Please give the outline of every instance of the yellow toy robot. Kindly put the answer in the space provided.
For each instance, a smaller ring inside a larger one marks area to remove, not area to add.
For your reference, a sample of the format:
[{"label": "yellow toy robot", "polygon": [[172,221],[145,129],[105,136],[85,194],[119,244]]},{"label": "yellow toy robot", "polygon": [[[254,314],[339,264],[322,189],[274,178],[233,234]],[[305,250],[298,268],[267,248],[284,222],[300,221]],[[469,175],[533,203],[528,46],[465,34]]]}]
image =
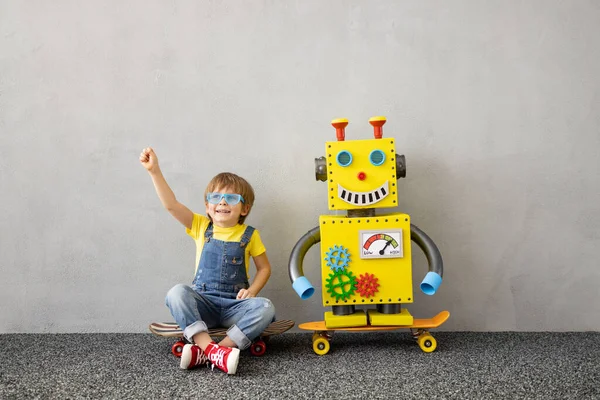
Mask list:
[{"label": "yellow toy robot", "polygon": [[[336,130],[337,141],[326,142],[326,156],[315,159],[316,179],[327,182],[328,206],[330,210],[346,210],[348,215],[320,215],[319,225],[304,235],[295,246],[290,257],[289,272],[293,288],[303,300],[311,297],[315,289],[304,275],[302,265],[305,254],[314,244],[321,242],[322,301],[324,307],[331,307],[332,311],[325,312],[324,320],[327,328],[375,326],[411,326],[414,318],[402,304],[413,303],[411,251],[411,239],[423,250],[429,263],[429,271],[425,276],[419,288],[426,294],[433,295],[441,284],[443,272],[442,258],[436,245],[425,233],[411,224],[409,215],[401,213],[375,213],[376,208],[389,208],[398,206],[397,180],[406,176],[405,157],[396,153],[393,138],[382,138],[382,127],[386,121],[386,117],[374,117],[369,120],[374,130],[374,138],[365,140],[345,140],[346,119],[333,120],[332,124]],[[363,305],[372,306],[365,311],[355,309]]]}]

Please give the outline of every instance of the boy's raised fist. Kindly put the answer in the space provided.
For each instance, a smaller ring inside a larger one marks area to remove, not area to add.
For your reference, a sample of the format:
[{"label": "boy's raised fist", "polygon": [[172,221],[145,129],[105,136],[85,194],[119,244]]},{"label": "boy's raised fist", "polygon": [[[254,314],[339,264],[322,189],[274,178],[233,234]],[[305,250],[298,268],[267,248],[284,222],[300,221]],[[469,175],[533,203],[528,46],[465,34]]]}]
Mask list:
[{"label": "boy's raised fist", "polygon": [[150,147],[143,149],[140,155],[140,161],[143,166],[149,171],[153,170],[158,166],[158,162],[157,157],[154,151],[151,147]]}]

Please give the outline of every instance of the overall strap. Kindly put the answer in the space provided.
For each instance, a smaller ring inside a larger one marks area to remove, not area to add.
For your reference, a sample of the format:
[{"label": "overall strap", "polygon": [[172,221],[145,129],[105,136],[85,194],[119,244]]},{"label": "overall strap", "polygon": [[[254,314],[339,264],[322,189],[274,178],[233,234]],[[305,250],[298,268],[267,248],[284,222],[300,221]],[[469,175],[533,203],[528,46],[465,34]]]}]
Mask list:
[{"label": "overall strap", "polygon": [[242,236],[240,243],[240,247],[244,247],[249,243],[253,233],[255,230],[256,229],[250,226],[247,226],[247,227]]},{"label": "overall strap", "polygon": [[205,231],[204,235],[205,243],[208,243],[212,237],[213,235],[213,224],[211,220],[208,226]]}]

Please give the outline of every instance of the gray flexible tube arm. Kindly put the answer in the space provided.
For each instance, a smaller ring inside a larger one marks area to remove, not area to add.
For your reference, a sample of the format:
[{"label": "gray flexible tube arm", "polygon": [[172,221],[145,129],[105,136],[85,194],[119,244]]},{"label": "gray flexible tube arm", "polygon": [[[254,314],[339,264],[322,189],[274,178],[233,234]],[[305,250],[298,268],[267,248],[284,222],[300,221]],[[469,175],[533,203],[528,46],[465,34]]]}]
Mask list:
[{"label": "gray flexible tube arm", "polygon": [[300,277],[304,276],[303,269],[303,261],[306,254],[312,246],[320,242],[320,227],[318,226],[309,231],[301,237],[294,247],[291,253],[289,263],[289,275],[292,283]]},{"label": "gray flexible tube arm", "polygon": [[443,275],[443,263],[441,255],[439,250],[431,238],[416,226],[411,223],[411,240],[415,242],[421,249],[424,252],[429,264],[429,272],[433,272],[438,274],[441,278]]}]

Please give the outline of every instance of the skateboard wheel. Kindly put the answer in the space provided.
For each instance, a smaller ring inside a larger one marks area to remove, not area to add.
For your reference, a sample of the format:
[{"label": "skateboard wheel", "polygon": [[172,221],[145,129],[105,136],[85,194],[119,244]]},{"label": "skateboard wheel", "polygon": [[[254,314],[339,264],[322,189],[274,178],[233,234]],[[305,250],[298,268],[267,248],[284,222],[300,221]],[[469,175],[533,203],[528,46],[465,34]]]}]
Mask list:
[{"label": "skateboard wheel", "polygon": [[266,345],[264,341],[262,340],[258,340],[251,344],[250,351],[252,355],[257,356],[263,356],[266,351]]},{"label": "skateboard wheel", "polygon": [[172,354],[177,357],[181,357],[182,351],[185,344],[185,342],[180,340],[173,345],[171,349]]},{"label": "skateboard wheel", "polygon": [[330,346],[329,342],[326,338],[322,337],[317,337],[313,342],[313,351],[318,355],[324,355],[328,353],[330,348]]},{"label": "skateboard wheel", "polygon": [[436,349],[437,345],[437,343],[435,339],[429,334],[424,334],[420,336],[419,337],[417,341],[417,342],[422,351],[428,353],[432,352]]}]

